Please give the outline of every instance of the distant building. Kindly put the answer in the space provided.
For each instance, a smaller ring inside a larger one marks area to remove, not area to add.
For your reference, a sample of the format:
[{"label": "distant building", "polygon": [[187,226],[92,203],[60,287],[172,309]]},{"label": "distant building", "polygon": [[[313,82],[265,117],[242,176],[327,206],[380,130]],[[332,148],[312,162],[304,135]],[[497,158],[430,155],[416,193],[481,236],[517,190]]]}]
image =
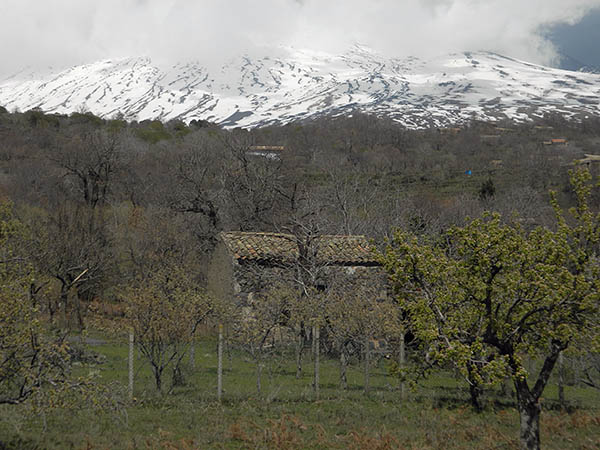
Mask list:
[{"label": "distant building", "polygon": [[567,139],[559,138],[554,138],[556,139],[551,139],[543,142],[544,145],[567,145],[568,143]]},{"label": "distant building", "polygon": [[494,142],[498,141],[501,137],[501,135],[480,135],[480,139],[484,142]]},{"label": "distant building", "polygon": [[463,129],[456,127],[452,127],[454,128],[439,128],[438,131],[440,134],[447,135],[455,135],[459,134],[462,130]]},{"label": "distant building", "polygon": [[273,146],[258,145],[254,146],[250,146],[245,154],[252,156],[262,157],[267,159],[280,160],[282,153],[285,149],[285,146]]}]

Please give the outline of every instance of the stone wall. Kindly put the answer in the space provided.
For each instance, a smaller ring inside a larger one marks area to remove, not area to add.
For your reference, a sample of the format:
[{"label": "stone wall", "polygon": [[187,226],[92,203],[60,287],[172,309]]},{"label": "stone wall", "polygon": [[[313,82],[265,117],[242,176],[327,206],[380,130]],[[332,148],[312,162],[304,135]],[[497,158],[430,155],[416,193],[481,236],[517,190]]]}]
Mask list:
[{"label": "stone wall", "polygon": [[[232,281],[233,293],[239,303],[246,305],[251,304],[260,294],[266,292],[269,288],[277,284],[289,285],[290,289],[299,289],[295,267],[281,267],[253,262],[246,262],[240,263],[236,261],[233,265],[233,277]],[[323,290],[333,290],[338,293],[349,292],[357,292],[377,298],[385,298],[387,294],[387,277],[381,267],[377,266],[327,266],[319,268],[319,274],[316,281],[316,287]]]}]

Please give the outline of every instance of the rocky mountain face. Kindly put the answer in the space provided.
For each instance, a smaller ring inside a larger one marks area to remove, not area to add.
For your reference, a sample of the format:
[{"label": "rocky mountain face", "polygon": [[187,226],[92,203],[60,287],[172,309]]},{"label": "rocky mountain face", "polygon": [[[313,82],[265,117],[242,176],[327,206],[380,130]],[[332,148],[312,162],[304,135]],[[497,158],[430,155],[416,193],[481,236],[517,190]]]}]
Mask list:
[{"label": "rocky mountain face", "polygon": [[164,121],[175,119],[188,122],[195,119],[209,120],[227,127],[252,127],[314,118],[324,115],[350,114],[355,111],[390,117],[411,128],[452,126],[474,119],[493,121],[508,118],[522,122],[549,113],[559,113],[571,119],[600,115],[600,74],[560,70],[533,64],[486,52],[471,52],[447,55],[426,60],[412,57],[400,59],[385,57],[361,46],[355,46],[349,52],[339,55],[287,48],[259,58],[244,56],[234,59],[217,70],[209,70],[199,62],[186,62],[164,67],[144,57],[100,61],[60,71],[33,72],[23,71],[0,81],[0,105],[10,110],[17,109],[22,111],[38,108],[48,112],[67,113],[84,109],[104,117],[120,114],[131,120],[160,119]]}]

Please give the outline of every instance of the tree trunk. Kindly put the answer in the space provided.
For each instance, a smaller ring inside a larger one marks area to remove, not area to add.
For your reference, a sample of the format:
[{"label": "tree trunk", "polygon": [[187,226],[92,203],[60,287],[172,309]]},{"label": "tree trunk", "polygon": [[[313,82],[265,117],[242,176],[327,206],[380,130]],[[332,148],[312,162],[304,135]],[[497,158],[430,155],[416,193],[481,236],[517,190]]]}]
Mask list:
[{"label": "tree trunk", "polygon": [[47,308],[48,308],[50,323],[54,324],[55,318],[55,313],[59,310],[60,306],[61,305],[56,305],[56,304],[53,300],[53,296],[48,296]]},{"label": "tree trunk", "polygon": [[153,369],[155,380],[155,384],[158,392],[162,392],[162,370],[154,365]]},{"label": "tree trunk", "polygon": [[181,359],[179,359],[173,368],[172,379],[172,387],[178,387],[185,386],[185,378],[183,372],[181,368]]},{"label": "tree trunk", "polygon": [[481,412],[483,409],[481,398],[482,392],[481,386],[477,383],[473,381],[470,381],[469,384],[470,398],[471,404],[473,408],[476,412]]},{"label": "tree trunk", "polygon": [[347,390],[347,361],[346,348],[345,344],[342,344],[340,350],[340,385],[343,390]]},{"label": "tree trunk", "polygon": [[520,438],[521,448],[524,450],[538,450],[540,447],[540,417],[541,407],[537,401],[523,401],[521,395],[519,395],[519,401],[520,429]]},{"label": "tree trunk", "polygon": [[133,368],[134,358],[134,334],[133,330],[130,330],[129,335],[129,343],[128,366],[128,395],[130,402],[133,398],[134,373],[134,366]]},{"label": "tree trunk", "polygon": [[67,285],[63,282],[61,286],[60,298],[60,302],[59,309],[62,308],[62,322],[63,322],[62,326],[66,329],[68,329],[68,310],[67,312],[68,304],[68,289]]},{"label": "tree trunk", "polygon": [[481,412],[483,409],[482,400],[481,402],[482,389],[480,385],[477,381],[474,375],[474,370],[473,365],[469,362],[467,362],[468,379],[469,387],[470,399],[471,405],[476,412]]},{"label": "tree trunk", "polygon": [[566,405],[564,391],[564,374],[565,370],[564,363],[564,357],[562,351],[558,358],[558,398],[561,408],[565,408]]},{"label": "tree trunk", "polygon": [[540,418],[541,408],[539,400],[548,382],[549,378],[562,350],[567,346],[559,341],[553,341],[551,344],[551,351],[546,357],[534,386],[531,390],[526,379],[517,376],[517,371],[519,366],[510,354],[510,361],[513,371],[513,379],[517,396],[517,402],[520,418],[520,440],[522,449],[531,450],[536,450],[540,448]]}]

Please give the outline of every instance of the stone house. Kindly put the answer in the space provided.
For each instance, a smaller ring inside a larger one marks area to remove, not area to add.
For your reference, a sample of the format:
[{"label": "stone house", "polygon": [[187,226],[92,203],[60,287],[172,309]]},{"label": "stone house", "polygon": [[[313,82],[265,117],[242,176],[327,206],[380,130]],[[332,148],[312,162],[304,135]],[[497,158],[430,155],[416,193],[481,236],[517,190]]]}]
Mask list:
[{"label": "stone house", "polygon": [[270,287],[277,283],[283,283],[300,292],[303,284],[307,282],[315,289],[342,292],[366,292],[378,299],[387,296],[387,277],[375,256],[367,239],[363,236],[323,235],[310,239],[301,239],[290,234],[263,232],[222,232],[219,237],[219,243],[214,251],[208,272],[208,289],[214,295],[222,299],[229,300],[242,307],[247,307]]}]

